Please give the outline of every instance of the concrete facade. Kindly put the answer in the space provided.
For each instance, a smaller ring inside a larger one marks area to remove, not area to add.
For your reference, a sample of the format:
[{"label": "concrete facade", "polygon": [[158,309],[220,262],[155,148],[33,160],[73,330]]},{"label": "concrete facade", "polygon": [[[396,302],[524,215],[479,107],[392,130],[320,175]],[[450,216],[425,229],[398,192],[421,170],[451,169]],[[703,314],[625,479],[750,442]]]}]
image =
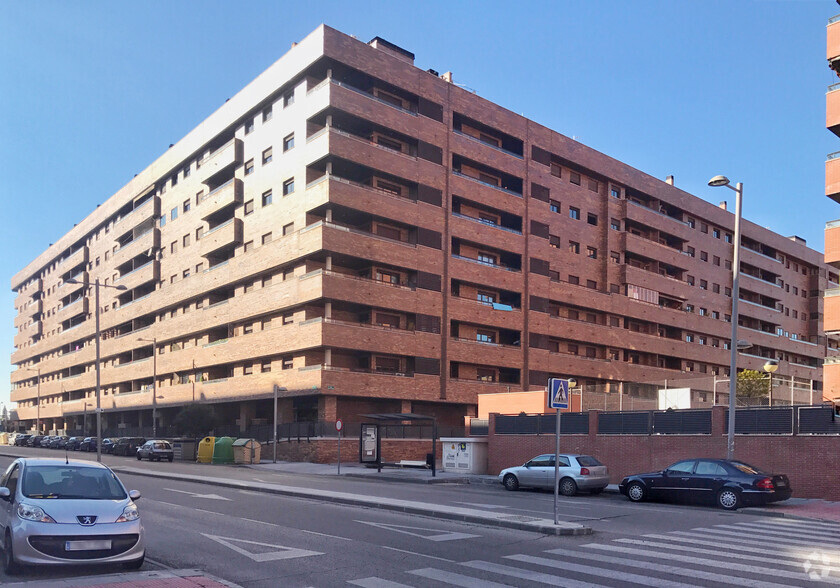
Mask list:
[{"label": "concrete facade", "polygon": [[[378,38],[367,44],[322,25],[12,278],[17,310],[12,399],[22,420],[45,430],[77,428],[95,404],[95,288],[83,284],[101,281],[101,395],[106,427],[151,425],[152,353],[156,353],[157,415],[163,426],[187,403],[212,403],[227,421],[243,426],[270,422],[273,386],[280,386],[280,422],[354,420],[366,412],[414,412],[437,416],[440,424],[456,426],[477,413],[477,394],[526,390],[544,385],[550,375],[616,391],[620,383],[656,382],[679,377],[725,375],[728,358],[733,214],[451,84],[452,76],[415,68],[412,54]],[[744,221],[740,323],[753,346],[739,366],[759,370],[769,357],[781,360],[778,374],[821,385],[825,346],[822,328],[822,292],[837,276],[803,240],[783,236]]]},{"label": "concrete facade", "polygon": [[[840,286],[836,277],[825,292],[824,311],[824,326],[830,351],[824,365],[824,400],[833,402],[840,410],[840,354],[836,353],[840,345]],[[827,26],[827,58],[829,67],[840,77],[840,14],[830,19]],[[825,262],[834,268],[835,273],[840,266],[840,219],[826,223],[825,234]],[[836,135],[840,137],[840,82],[829,86],[826,96],[826,128]],[[840,204],[840,151],[828,155],[826,165],[825,195]]]}]

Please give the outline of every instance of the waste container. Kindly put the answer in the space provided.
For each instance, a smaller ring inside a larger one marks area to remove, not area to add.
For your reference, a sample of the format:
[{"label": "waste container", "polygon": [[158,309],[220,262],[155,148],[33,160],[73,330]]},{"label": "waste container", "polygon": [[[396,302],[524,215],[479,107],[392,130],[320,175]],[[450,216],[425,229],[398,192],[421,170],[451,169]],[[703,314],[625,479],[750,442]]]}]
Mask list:
[{"label": "waste container", "polygon": [[260,463],[261,448],[261,444],[254,439],[245,438],[241,438],[236,440],[233,444],[234,463],[242,464]]},{"label": "waste container", "polygon": [[199,463],[212,463],[213,459],[216,437],[206,437],[199,442],[196,461]]},{"label": "waste container", "polygon": [[8,433],[4,432],[0,434],[0,444],[8,445],[9,443],[9,437]]},{"label": "waste container", "polygon": [[221,437],[215,439],[212,461],[213,464],[228,464],[234,462],[233,455],[233,445],[234,439],[230,437]]},{"label": "waste container", "polygon": [[174,460],[192,461],[196,461],[196,449],[197,443],[195,439],[174,439],[172,442]]}]

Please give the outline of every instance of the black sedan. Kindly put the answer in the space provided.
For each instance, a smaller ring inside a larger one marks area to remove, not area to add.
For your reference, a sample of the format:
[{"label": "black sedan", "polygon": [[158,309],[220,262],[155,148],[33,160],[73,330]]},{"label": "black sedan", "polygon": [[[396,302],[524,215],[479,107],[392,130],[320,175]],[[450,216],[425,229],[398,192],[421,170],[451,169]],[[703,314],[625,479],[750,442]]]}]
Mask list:
[{"label": "black sedan", "polygon": [[80,436],[71,436],[67,441],[65,445],[65,449],[69,450],[73,450],[75,451],[79,450],[79,446],[85,438]]},{"label": "black sedan", "polygon": [[25,446],[27,443],[28,439],[32,437],[32,435],[30,434],[20,434],[15,438],[14,443],[15,446]]},{"label": "black sedan", "polygon": [[79,451],[84,451],[91,452],[96,451],[97,447],[97,443],[98,439],[95,437],[87,437],[79,444]]},{"label": "black sedan", "polygon": [[690,459],[678,462],[659,472],[626,476],[619,485],[619,491],[633,502],[639,502],[648,499],[672,500],[681,502],[715,504],[726,510],[734,510],[743,505],[761,505],[790,498],[792,491],[787,475],[766,474],[757,468],[736,460]]}]

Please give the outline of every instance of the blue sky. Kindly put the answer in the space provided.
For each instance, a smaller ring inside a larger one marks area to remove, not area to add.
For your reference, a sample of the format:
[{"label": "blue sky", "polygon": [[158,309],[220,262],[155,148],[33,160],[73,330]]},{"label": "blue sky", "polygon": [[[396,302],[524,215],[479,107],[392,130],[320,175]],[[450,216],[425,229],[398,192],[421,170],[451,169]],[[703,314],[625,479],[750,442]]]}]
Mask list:
[{"label": "blue sky", "polygon": [[3,3],[0,19],[0,193],[3,207],[0,266],[0,355],[0,402],[8,402],[14,311],[11,277],[161,154],[322,22],[365,41],[378,35],[415,53],[418,67],[454,72],[455,79],[485,97],[657,177],[674,175],[678,186],[708,201],[732,200],[732,192],[705,186],[711,176],[720,173],[745,184],[744,217],[785,235],[798,235],[822,252],[824,222],[840,217],[840,208],[824,197],[824,157],[840,145],[825,128],[825,88],[837,80],[825,62],[825,25],[840,9],[834,2],[815,0],[636,1],[425,2],[224,2],[217,0],[122,2],[41,0]]}]

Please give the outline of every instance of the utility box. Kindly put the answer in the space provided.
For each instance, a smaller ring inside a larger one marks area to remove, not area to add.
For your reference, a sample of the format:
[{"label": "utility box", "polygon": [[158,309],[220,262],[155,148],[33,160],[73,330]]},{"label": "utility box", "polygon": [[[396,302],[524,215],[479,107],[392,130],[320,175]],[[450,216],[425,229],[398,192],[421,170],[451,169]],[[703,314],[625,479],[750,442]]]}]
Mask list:
[{"label": "utility box", "polygon": [[486,474],[488,466],[487,451],[487,439],[469,438],[441,438],[443,462],[443,471],[450,472],[478,474]]},{"label": "utility box", "polygon": [[196,461],[196,450],[197,444],[195,439],[174,439],[172,442],[174,459],[181,461]]},{"label": "utility box", "polygon": [[254,439],[244,438],[239,438],[233,444],[234,463],[239,464],[247,464],[260,463],[261,455],[261,444]]},{"label": "utility box", "polygon": [[214,437],[204,437],[199,443],[196,462],[200,463],[212,463],[216,438]]}]

